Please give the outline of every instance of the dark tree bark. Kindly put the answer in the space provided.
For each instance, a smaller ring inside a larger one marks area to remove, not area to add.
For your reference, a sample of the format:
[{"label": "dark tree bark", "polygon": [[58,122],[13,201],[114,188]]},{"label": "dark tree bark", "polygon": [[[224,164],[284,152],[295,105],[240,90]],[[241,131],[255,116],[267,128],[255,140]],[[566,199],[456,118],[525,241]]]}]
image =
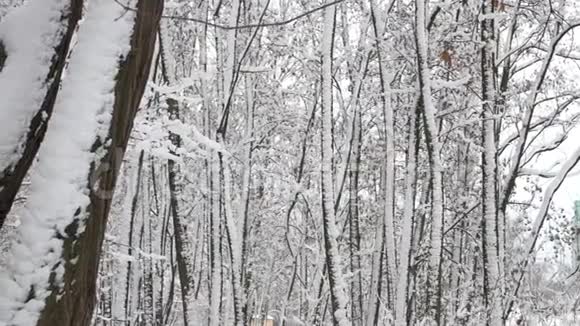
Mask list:
[{"label": "dark tree bark", "polygon": [[2,42],[0,40],[0,72],[1,72],[4,66],[5,61],[7,57],[5,48]]},{"label": "dark tree bark", "polygon": [[356,110],[354,123],[355,127],[353,134],[352,154],[353,160],[350,166],[349,176],[350,180],[349,195],[349,239],[351,272],[356,276],[351,287],[351,307],[353,323],[358,325],[362,325],[364,311],[363,306],[362,269],[361,259],[360,255],[361,243],[359,205],[358,192],[359,194],[359,172],[361,157],[361,139],[362,135],[361,124],[361,115],[360,110]]},{"label": "dark tree bark", "polygon": [[[496,150],[497,142],[495,129],[497,109],[496,104],[494,43],[495,45],[494,24],[493,19],[483,19],[481,23],[481,40],[484,45],[481,50],[482,98],[483,105],[482,138],[483,151],[482,156],[482,216],[482,235],[484,287],[484,301],[487,313],[487,324],[494,326],[502,324],[502,302],[500,284],[498,241],[499,237],[498,231],[497,194],[497,154]],[[487,1],[483,3],[482,14],[487,15],[494,13],[494,3]]]},{"label": "dark tree bark", "polygon": [[[114,190],[119,170],[129,138],[135,116],[149,76],[150,67],[154,51],[159,21],[163,8],[163,0],[140,0],[137,7],[137,13],[134,25],[130,51],[126,57],[120,62],[116,80],[113,113],[107,139],[111,146],[105,147],[104,142],[97,139],[92,147],[93,151],[103,151],[104,155],[98,164],[92,164],[90,175],[94,175],[108,167],[106,172],[97,175],[96,180],[100,189],[91,186],[87,179],[87,189],[90,189],[90,203],[87,209],[87,218],[84,231],[76,237],[68,237],[63,240],[63,259],[65,263],[65,269],[61,287],[53,286],[37,324],[39,326],[81,326],[90,325],[95,304],[96,294],[96,279],[107,219],[111,204],[111,196],[102,196],[100,192]],[[79,227],[78,220],[68,226],[67,230],[75,231]],[[70,261],[78,258],[75,264]]]},{"label": "dark tree bark", "polygon": [[335,30],[335,23],[336,7],[327,7],[324,12],[324,22],[322,48],[322,98],[321,159],[322,163],[321,174],[321,185],[322,213],[324,236],[324,244],[328,274],[333,322],[334,326],[346,326],[348,322],[347,316],[348,296],[345,292],[345,285],[337,238],[338,232],[336,224],[335,205],[335,199],[333,185],[333,161],[332,140],[333,136],[332,117],[332,61]]},{"label": "dark tree bark", "polygon": [[[128,244],[127,253],[130,258],[133,254],[133,243],[135,224],[135,219],[137,211],[137,205],[139,200],[140,194],[143,163],[144,151],[141,151],[139,157],[138,162],[136,182],[135,188],[131,204],[130,221],[129,225]],[[132,272],[133,268],[131,259],[129,259],[127,263],[126,288],[125,295],[125,319],[129,320],[131,316],[131,296]]]}]

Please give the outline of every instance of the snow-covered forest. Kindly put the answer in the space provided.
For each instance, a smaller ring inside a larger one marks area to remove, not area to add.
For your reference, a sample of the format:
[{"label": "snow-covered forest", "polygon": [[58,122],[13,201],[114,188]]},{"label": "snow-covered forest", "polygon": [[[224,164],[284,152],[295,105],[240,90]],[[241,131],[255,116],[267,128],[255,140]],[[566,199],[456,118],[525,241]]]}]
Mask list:
[{"label": "snow-covered forest", "polygon": [[580,0],[0,0],[0,326],[230,326],[580,325],[580,201],[580,165]]}]

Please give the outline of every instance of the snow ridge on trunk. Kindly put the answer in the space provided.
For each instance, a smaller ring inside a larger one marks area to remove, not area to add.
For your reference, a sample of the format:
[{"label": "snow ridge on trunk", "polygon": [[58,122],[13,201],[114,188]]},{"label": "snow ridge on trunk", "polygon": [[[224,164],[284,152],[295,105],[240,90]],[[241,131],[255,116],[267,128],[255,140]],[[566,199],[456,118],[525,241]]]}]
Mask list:
[{"label": "snow ridge on trunk", "polygon": [[0,25],[0,41],[6,50],[7,56],[4,66],[0,68],[0,121],[11,121],[2,125],[0,129],[0,173],[14,164],[21,154],[27,130],[32,117],[39,109],[48,84],[46,78],[50,68],[54,50],[66,28],[66,22],[60,18],[70,5],[70,0],[41,0],[39,1],[30,1],[5,17]]},{"label": "snow ridge on trunk", "polygon": [[72,40],[82,14],[84,0],[53,1],[49,0],[26,3],[0,24],[0,121],[4,123],[0,131],[0,229],[11,209],[17,194],[45,136],[47,125],[52,113]]},{"label": "snow ridge on trunk", "polygon": [[[130,48],[132,25],[135,16],[134,12],[127,12],[116,3],[108,0],[93,0],[89,6],[88,13],[80,30],[78,44],[69,64],[69,74],[62,86],[61,95],[57,100],[54,114],[32,178],[31,190],[17,235],[11,250],[8,267],[0,276],[0,288],[4,289],[0,294],[0,325],[23,326],[35,325],[45,305],[45,300],[55,288],[61,287],[65,264],[74,264],[76,260],[65,262],[62,256],[64,239],[78,237],[83,231],[90,198],[86,187],[91,165],[100,161],[102,153],[92,151],[96,139],[105,140],[109,129],[114,100],[115,81],[119,59],[127,55]],[[79,225],[77,229],[67,228],[76,221]],[[51,28],[49,24],[41,27]]]}]

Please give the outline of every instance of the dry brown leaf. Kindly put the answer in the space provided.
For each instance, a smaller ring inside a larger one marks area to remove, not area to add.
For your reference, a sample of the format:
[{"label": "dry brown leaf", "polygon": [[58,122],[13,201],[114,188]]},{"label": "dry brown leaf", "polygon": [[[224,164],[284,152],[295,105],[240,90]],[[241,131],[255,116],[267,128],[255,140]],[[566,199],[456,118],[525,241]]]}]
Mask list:
[{"label": "dry brown leaf", "polygon": [[452,66],[452,57],[450,52],[447,49],[445,50],[439,54],[439,58],[444,62],[450,67]]}]

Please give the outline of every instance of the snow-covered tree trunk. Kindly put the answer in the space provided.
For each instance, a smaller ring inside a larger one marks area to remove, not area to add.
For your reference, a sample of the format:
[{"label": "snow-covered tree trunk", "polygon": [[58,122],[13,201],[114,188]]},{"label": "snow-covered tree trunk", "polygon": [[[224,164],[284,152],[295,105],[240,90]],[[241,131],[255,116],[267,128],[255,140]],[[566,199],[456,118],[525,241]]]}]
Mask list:
[{"label": "snow-covered tree trunk", "polygon": [[[192,309],[194,298],[195,283],[194,276],[193,244],[188,228],[191,224],[180,210],[183,193],[182,174],[180,164],[173,159],[169,159],[167,164],[168,168],[168,183],[170,195],[170,208],[174,231],[175,250],[181,291],[184,326],[193,325],[199,321],[196,314]],[[163,81],[166,85],[175,85],[176,81],[173,75],[173,57],[171,51],[168,47],[166,33],[166,28],[162,27],[161,31],[159,51],[161,56],[161,73]],[[166,102],[170,119],[175,122],[180,122],[181,115],[178,101],[168,96]],[[171,153],[176,156],[182,144],[180,135],[170,132],[169,137],[172,146]]]},{"label": "snow-covered tree trunk", "polygon": [[360,216],[359,211],[359,200],[358,196],[359,190],[359,182],[361,154],[361,138],[362,134],[361,125],[361,113],[359,109],[355,110],[352,146],[352,162],[350,166],[349,176],[350,180],[349,195],[349,240],[351,272],[354,278],[351,288],[351,307],[353,324],[362,325],[363,317],[363,300],[364,292],[362,284],[362,272],[361,255],[360,251],[361,247]]},{"label": "snow-covered tree trunk", "polygon": [[[133,318],[133,310],[137,310],[133,305],[134,300],[132,298],[135,287],[134,286],[135,281],[134,280],[136,273],[136,266],[133,267],[134,243],[136,223],[135,221],[138,209],[137,205],[141,199],[142,177],[144,151],[141,151],[138,159],[136,176],[134,180],[134,188],[131,197],[131,201],[129,213],[129,228],[127,238],[128,238],[127,253],[128,258],[126,276],[125,295],[124,308],[125,312],[124,317],[127,322]],[[139,256],[137,252],[137,257]]]},{"label": "snow-covered tree trunk", "polygon": [[30,1],[4,18],[0,24],[0,199],[0,228],[2,228],[6,216],[11,209],[17,193],[43,141],[59,90],[62,75],[73,36],[80,20],[84,4],[84,0],[45,0],[43,1]]},{"label": "snow-covered tree trunk", "polygon": [[[208,326],[216,326],[220,325],[220,303],[222,299],[221,288],[222,279],[221,270],[220,230],[221,216],[221,201],[218,162],[213,159],[218,157],[212,153],[211,157],[206,159],[205,166],[207,176],[206,181],[209,190],[208,207],[208,243],[209,281]],[[204,115],[204,127],[207,138],[215,136],[212,132],[212,109],[211,105],[212,101],[209,95],[209,85],[207,80],[202,78],[200,85],[203,99]],[[208,72],[208,61],[207,26],[205,26],[200,41],[200,67],[204,72]],[[204,1],[202,5],[203,17],[208,17],[208,1]]]},{"label": "snow-covered tree trunk", "polygon": [[231,187],[232,183],[231,176],[231,172],[229,164],[229,158],[220,154],[220,165],[222,176],[222,184],[224,204],[224,214],[229,247],[232,278],[232,285],[234,305],[235,323],[236,326],[243,326],[244,320],[243,308],[245,303],[243,291],[243,287],[241,283],[241,262],[242,246],[240,236],[238,229],[238,225],[235,220],[234,212],[232,206],[232,202],[233,198],[231,192]]},{"label": "snow-covered tree trunk", "polygon": [[[243,326],[245,320],[244,313],[245,299],[244,288],[242,285],[242,263],[243,247],[241,236],[240,225],[243,229],[244,217],[242,212],[241,216],[233,211],[232,203],[233,199],[231,191],[232,185],[228,154],[220,152],[217,154],[219,161],[221,187],[223,198],[224,209],[223,211],[229,250],[230,255],[231,281],[233,295],[234,323],[237,326]],[[233,98],[237,80],[235,72],[238,65],[236,62],[236,40],[237,32],[235,28],[227,31],[227,38],[224,67],[223,71],[224,77],[222,105],[223,105],[223,110],[216,135],[216,141],[219,143],[225,143],[226,139],[226,135],[229,118],[233,105]],[[233,1],[233,9],[230,15],[230,26],[237,26],[240,12],[240,0]]]},{"label": "snow-covered tree trunk", "polygon": [[324,23],[322,39],[322,129],[321,142],[322,164],[321,179],[322,207],[326,261],[328,268],[328,275],[334,326],[348,326],[347,311],[348,300],[340,255],[337,240],[339,233],[336,223],[334,204],[333,168],[332,127],[333,122],[332,111],[332,67],[336,6],[329,6],[324,11]]},{"label": "snow-covered tree trunk", "polygon": [[[468,249],[466,241],[466,236],[464,230],[468,228],[471,223],[462,219],[459,223],[459,229],[453,230],[453,240],[454,246],[452,260],[458,263],[451,267],[450,286],[455,300],[447,310],[451,316],[450,321],[455,324],[459,324],[465,322],[463,312],[468,303],[468,296],[469,290],[462,288],[462,283],[465,279],[465,266],[468,262],[465,258],[470,256],[465,253]],[[456,173],[456,182],[460,185],[465,197],[461,198],[461,209],[467,213],[470,209],[467,204],[471,204],[467,197],[470,191],[470,172],[472,168],[469,158],[471,144],[460,144],[457,155],[458,167]],[[465,139],[469,139],[469,127],[465,127],[462,134]]]},{"label": "snow-covered tree trunk", "polygon": [[146,195],[144,195],[142,216],[143,216],[144,239],[143,250],[149,256],[142,262],[143,266],[143,320],[145,326],[155,325],[155,314],[156,310],[155,301],[155,282],[159,280],[154,277],[154,261],[160,260],[154,258],[154,251],[153,247],[154,241],[154,225],[153,221],[157,216],[153,214],[149,214],[151,206],[151,194],[149,186],[149,182],[145,182],[145,190],[149,190]]},{"label": "snow-covered tree trunk", "polygon": [[211,220],[210,231],[211,271],[209,317],[209,326],[216,326],[220,325],[220,304],[222,299],[221,294],[221,285],[223,277],[221,273],[221,242],[220,238],[221,210],[221,200],[220,191],[221,193],[219,167],[217,162],[211,162],[211,182],[210,186],[211,192]]},{"label": "snow-covered tree trunk", "polygon": [[[250,234],[250,209],[252,174],[252,154],[254,142],[252,140],[254,133],[254,111],[255,107],[254,94],[256,86],[255,79],[251,76],[246,76],[245,81],[246,105],[246,125],[245,138],[247,142],[244,151],[244,159],[243,164],[241,209],[242,225],[242,233],[241,272],[241,282],[245,293],[250,293],[251,275],[249,259],[250,249],[249,250]],[[248,319],[247,312],[248,304],[247,297],[244,306],[244,315],[246,324]]]},{"label": "snow-covered tree trunk", "polygon": [[[353,88],[348,104],[352,114],[352,121],[347,121],[348,132],[346,137],[348,152],[345,167],[345,173],[348,173],[349,184],[348,193],[348,219],[350,262],[350,271],[353,275],[353,280],[350,287],[351,315],[351,322],[355,325],[363,325],[365,319],[364,310],[363,268],[361,254],[361,225],[359,191],[362,148],[362,110],[360,100],[361,93],[368,70],[370,56],[372,48],[368,47],[358,62],[349,50],[347,64],[349,81]],[[342,39],[346,50],[350,45],[350,38],[347,26],[348,22],[348,8],[344,5],[341,9],[341,19],[343,26]],[[360,36],[358,47],[362,50],[366,42],[365,35],[369,25],[360,27]],[[337,191],[342,191],[344,181],[337,180]],[[340,197],[335,198],[335,209],[340,203]]]},{"label": "snow-covered tree trunk", "polygon": [[96,296],[96,278],[104,233],[114,187],[132,126],[147,80],[163,1],[139,0],[136,12],[127,12],[118,3],[106,0],[93,0],[88,7],[86,18],[78,34],[78,43],[70,60],[66,79],[55,104],[55,112],[38,158],[36,168],[31,178],[32,184],[24,215],[12,248],[11,261],[5,275],[1,278],[2,288],[9,291],[0,293],[1,306],[0,321],[15,326],[40,325],[85,326],[91,322]]},{"label": "snow-covered tree trunk", "polygon": [[415,0],[416,43],[418,70],[418,76],[421,100],[423,105],[423,115],[425,127],[425,140],[429,157],[432,193],[431,208],[431,224],[428,275],[428,305],[427,317],[439,325],[441,314],[441,266],[443,237],[442,233],[443,223],[443,207],[442,168],[440,156],[441,146],[439,140],[439,129],[435,119],[435,107],[433,102],[431,86],[431,74],[428,61],[429,43],[425,20],[427,0]]},{"label": "snow-covered tree trunk", "polygon": [[390,84],[392,80],[389,73],[386,61],[387,57],[383,49],[383,36],[380,32],[385,30],[386,19],[377,6],[375,0],[371,0],[371,11],[373,15],[374,26],[378,59],[381,95],[381,102],[384,119],[385,147],[385,176],[384,199],[384,234],[387,269],[387,279],[388,299],[387,304],[390,309],[394,310],[396,293],[395,289],[398,277],[397,264],[394,223],[395,209],[395,153],[394,130],[394,119],[393,108],[391,105]]},{"label": "snow-covered tree trunk", "polygon": [[[233,211],[232,204],[233,198],[231,192],[232,183],[231,178],[231,172],[229,164],[229,158],[222,152],[218,153],[222,194],[223,196],[225,229],[228,242],[228,250],[230,254],[231,280],[233,300],[234,316],[234,324],[237,326],[242,326],[245,320],[244,315],[245,298],[244,289],[242,285],[242,262],[243,246],[241,242],[241,234],[239,226],[243,224],[243,216],[237,214]],[[226,134],[229,117],[233,104],[234,90],[236,86],[235,73],[236,65],[236,29],[228,30],[225,58],[223,99],[223,112],[219,123],[219,127],[216,134],[216,139],[218,143],[225,143]],[[230,19],[231,26],[237,25],[240,7],[240,1],[236,0],[233,5],[234,7]]]},{"label": "snow-covered tree trunk", "polygon": [[383,224],[385,219],[381,217],[376,219],[374,240],[373,242],[374,246],[371,258],[371,267],[370,286],[368,298],[368,301],[365,308],[365,326],[372,326],[376,325],[381,304],[380,300],[382,281],[382,268],[384,240],[384,229]]},{"label": "snow-covered tree trunk", "polygon": [[[228,105],[232,105],[230,101],[233,94],[233,87],[235,87],[235,80],[234,80],[236,65],[236,49],[237,41],[236,43],[237,29],[231,29],[227,31],[226,38],[226,46],[224,55],[223,70],[223,90],[222,105],[226,110]],[[229,18],[229,26],[238,26],[240,8],[240,0],[234,0],[232,4],[233,8]],[[229,116],[224,115],[223,119],[227,119]]]},{"label": "snow-covered tree trunk", "polygon": [[415,206],[416,184],[416,161],[417,123],[418,117],[417,113],[418,105],[413,105],[414,110],[409,113],[408,122],[407,153],[406,166],[405,185],[404,204],[400,245],[399,276],[396,285],[395,326],[402,326],[407,325],[407,307],[409,291],[409,270],[412,252],[413,228]]},{"label": "snow-covered tree trunk", "polygon": [[[502,297],[506,292],[506,283],[507,281],[505,272],[506,268],[506,231],[507,227],[506,212],[507,206],[502,205],[502,193],[503,189],[500,186],[499,178],[502,174],[500,166],[496,166],[498,182],[496,186],[498,193],[497,199],[498,229],[498,247],[499,263],[500,287]],[[500,114],[506,113],[508,97],[507,92],[514,72],[512,68],[512,59],[511,55],[507,55],[501,68],[501,75],[496,98],[496,112]],[[497,32],[497,36],[495,40],[497,50],[503,49],[502,53],[495,54],[503,56],[503,53],[511,53],[517,26],[520,8],[523,0],[517,0],[509,26],[505,37],[501,37],[501,33]],[[502,126],[501,119],[498,119],[496,126],[496,142],[499,142]],[[501,38],[506,38],[505,45],[501,46]],[[496,70],[495,77],[498,78],[498,73]],[[495,24],[495,28],[498,29],[498,24]],[[496,165],[498,159],[496,157]]]}]

